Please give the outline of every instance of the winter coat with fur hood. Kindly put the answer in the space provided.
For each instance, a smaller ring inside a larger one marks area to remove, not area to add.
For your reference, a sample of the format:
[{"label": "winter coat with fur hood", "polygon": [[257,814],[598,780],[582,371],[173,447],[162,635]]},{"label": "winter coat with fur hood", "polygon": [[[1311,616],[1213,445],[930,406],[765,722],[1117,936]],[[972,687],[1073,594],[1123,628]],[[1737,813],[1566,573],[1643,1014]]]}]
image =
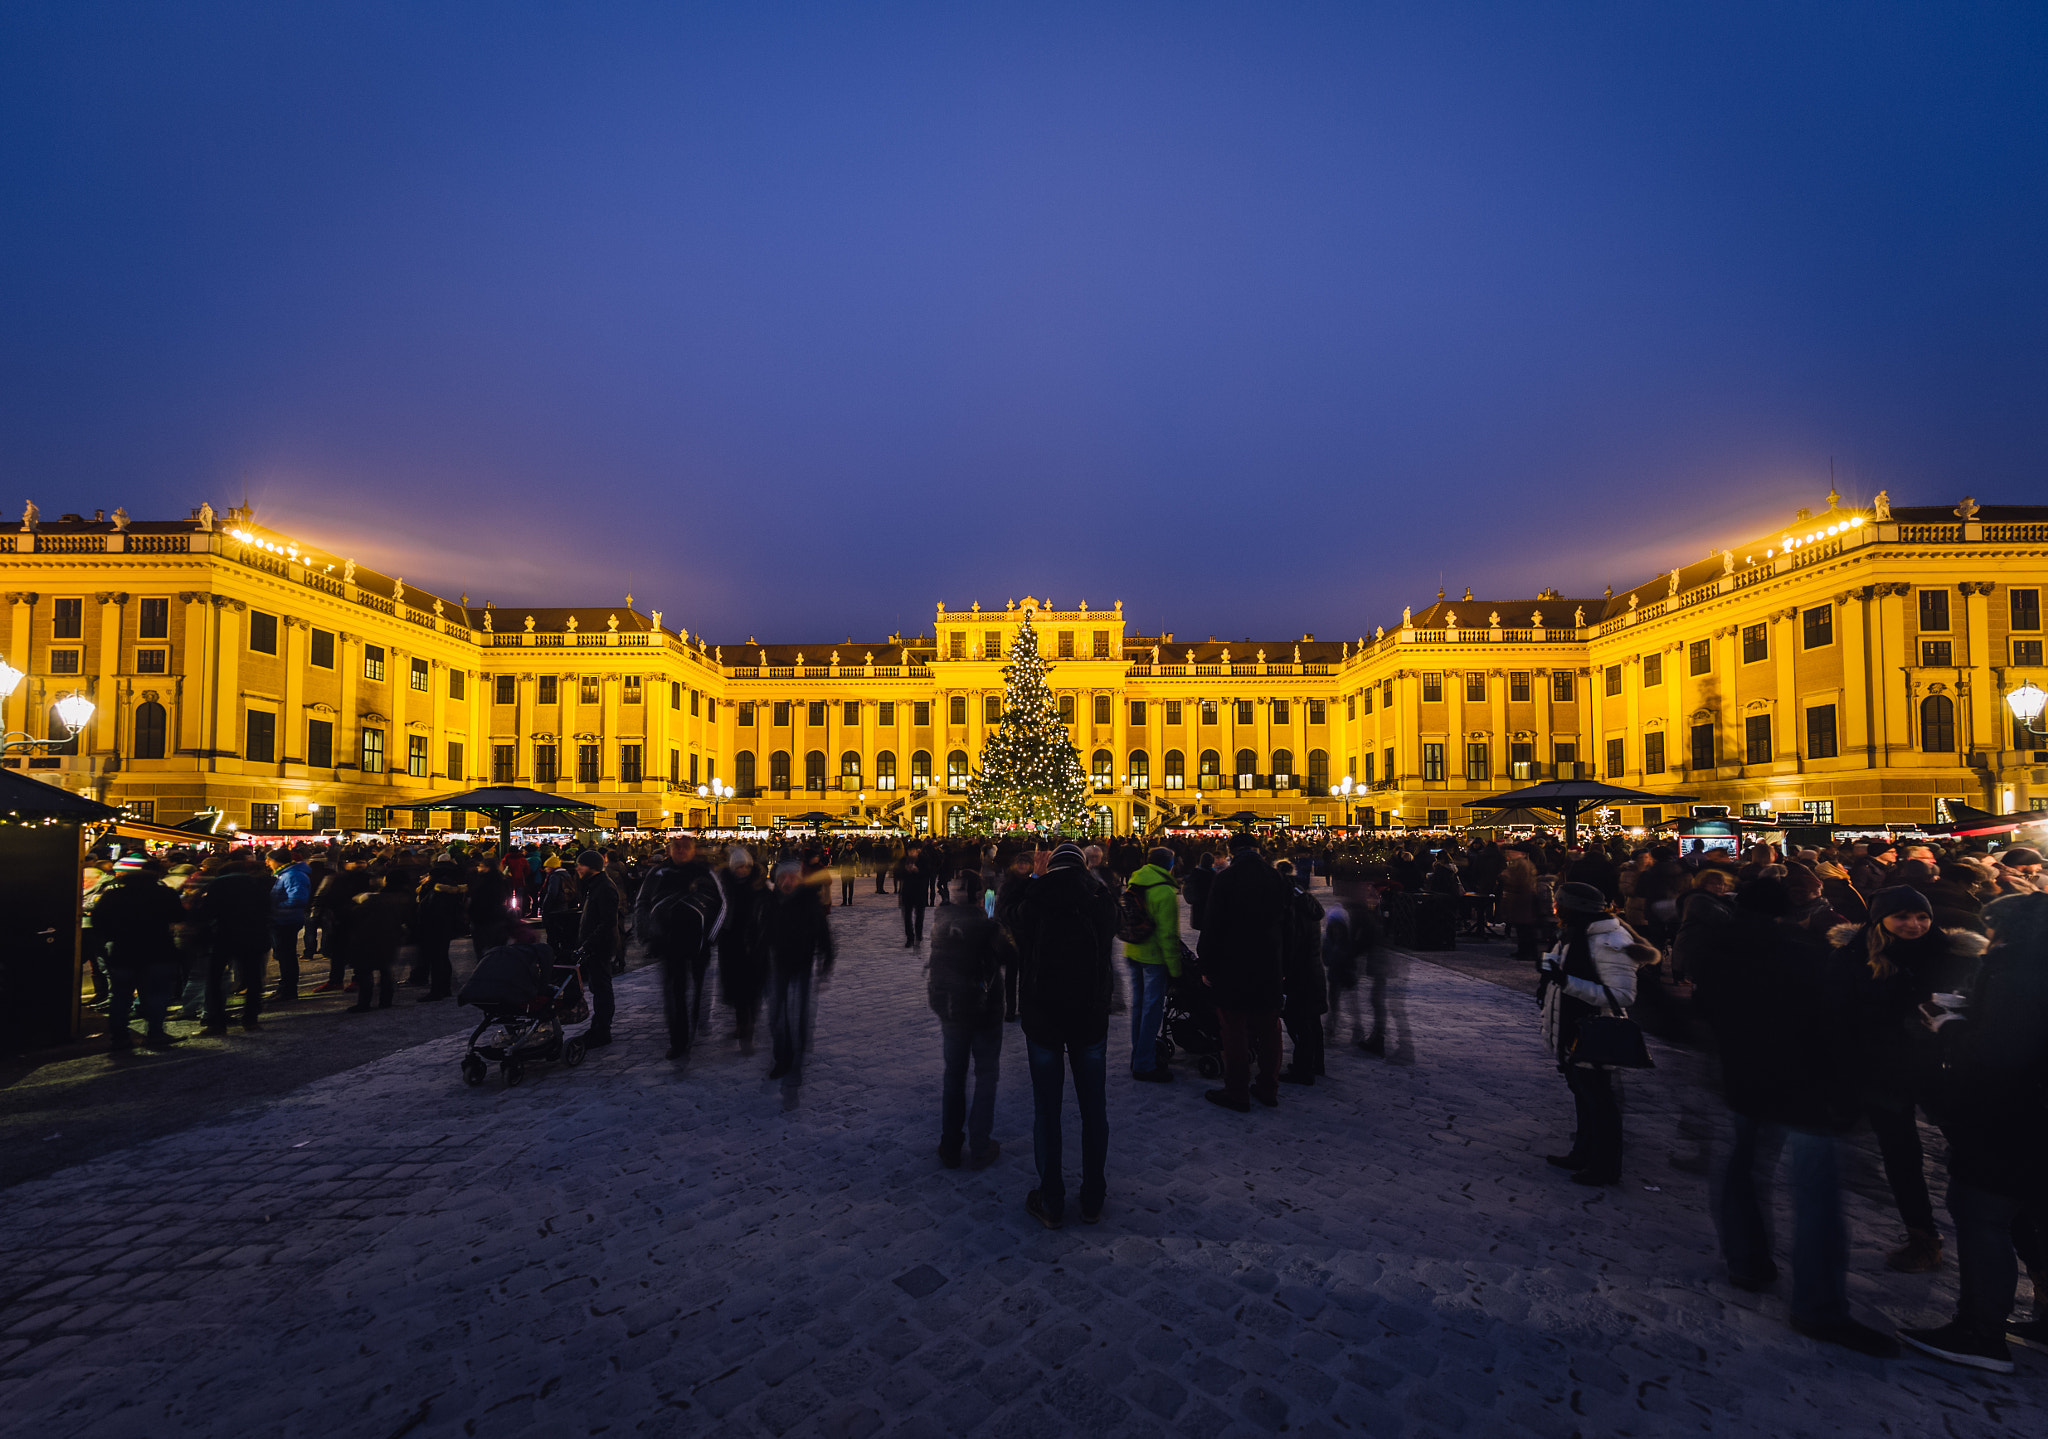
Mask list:
[{"label": "winter coat with fur hood", "polygon": [[1933,927],[1917,941],[1891,937],[1882,950],[1889,972],[1880,974],[1871,962],[1869,925],[1843,924],[1831,930],[1827,936],[1846,984],[1852,1060],[1858,1089],[1872,1098],[1906,1104],[1924,1093],[1933,1076],[1934,1056],[1919,1020],[1918,1006],[1936,992],[1963,992],[1972,982],[1988,941],[1977,933]]}]

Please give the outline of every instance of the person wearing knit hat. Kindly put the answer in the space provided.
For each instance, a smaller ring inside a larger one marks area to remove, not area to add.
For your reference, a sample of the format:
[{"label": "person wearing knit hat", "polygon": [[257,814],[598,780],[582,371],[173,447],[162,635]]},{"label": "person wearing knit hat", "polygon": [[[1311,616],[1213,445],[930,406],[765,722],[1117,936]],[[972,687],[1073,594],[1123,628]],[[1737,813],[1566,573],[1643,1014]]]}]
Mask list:
[{"label": "person wearing knit hat", "polygon": [[2043,883],[2042,858],[2037,850],[2024,846],[2012,846],[1999,853],[1996,878],[2001,894],[2022,894],[2040,892]]}]

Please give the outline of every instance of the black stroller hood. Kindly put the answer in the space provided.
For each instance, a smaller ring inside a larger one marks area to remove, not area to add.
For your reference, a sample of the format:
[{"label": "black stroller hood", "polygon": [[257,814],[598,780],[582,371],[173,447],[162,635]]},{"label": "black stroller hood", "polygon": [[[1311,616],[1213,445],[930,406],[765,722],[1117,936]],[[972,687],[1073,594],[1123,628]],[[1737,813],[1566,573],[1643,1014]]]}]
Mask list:
[{"label": "black stroller hood", "polygon": [[555,962],[551,949],[544,943],[506,944],[487,952],[480,960],[458,997],[460,1004],[480,1006],[521,1006],[546,992],[545,976],[550,973]]}]

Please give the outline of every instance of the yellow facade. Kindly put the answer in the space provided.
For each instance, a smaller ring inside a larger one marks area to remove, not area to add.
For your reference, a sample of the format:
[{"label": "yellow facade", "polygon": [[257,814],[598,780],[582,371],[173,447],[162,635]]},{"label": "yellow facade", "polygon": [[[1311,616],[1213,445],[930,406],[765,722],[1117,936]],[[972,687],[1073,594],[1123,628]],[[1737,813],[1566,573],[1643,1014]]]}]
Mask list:
[{"label": "yellow facade", "polygon": [[[424,593],[236,513],[151,523],[71,516],[0,535],[0,654],[27,674],[3,710],[8,731],[47,737],[55,700],[82,691],[98,706],[74,753],[18,753],[6,763],[172,824],[205,807],[258,830],[411,827],[414,805],[460,788],[499,781],[550,789],[600,805],[603,823],[767,825],[802,812],[941,831],[965,823],[964,789],[1003,694],[1001,668],[1028,614],[1084,764],[1097,781],[1100,826],[1116,832],[1250,811],[1301,825],[1357,821],[1411,827],[1465,820],[1468,799],[1572,774],[1761,813],[1813,808],[1841,823],[1932,822],[1939,797],[2002,811],[2027,806],[2048,780],[2048,742],[2015,731],[2002,696],[2023,681],[2045,684],[2039,597],[2048,584],[2048,507],[1836,508],[1827,510],[1619,594],[1507,600],[1444,598],[1358,640],[1189,641],[1127,631],[1121,606],[1059,608],[1034,598],[935,610],[930,634],[869,642],[715,645],[634,606],[504,610]],[[714,784],[738,791],[714,809],[697,791]],[[1346,775],[1362,794],[1331,797]]]}]

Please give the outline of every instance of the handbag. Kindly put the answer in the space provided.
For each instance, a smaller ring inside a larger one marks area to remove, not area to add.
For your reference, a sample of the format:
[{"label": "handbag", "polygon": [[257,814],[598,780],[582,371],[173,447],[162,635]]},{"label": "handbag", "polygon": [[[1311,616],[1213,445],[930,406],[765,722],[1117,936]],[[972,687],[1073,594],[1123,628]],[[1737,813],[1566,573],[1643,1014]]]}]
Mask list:
[{"label": "handbag", "polygon": [[1642,1030],[1619,1004],[1612,991],[1602,985],[1614,1014],[1589,1016],[1579,1021],[1566,1063],[1599,1065],[1605,1067],[1647,1069],[1655,1067],[1648,1053]]}]

